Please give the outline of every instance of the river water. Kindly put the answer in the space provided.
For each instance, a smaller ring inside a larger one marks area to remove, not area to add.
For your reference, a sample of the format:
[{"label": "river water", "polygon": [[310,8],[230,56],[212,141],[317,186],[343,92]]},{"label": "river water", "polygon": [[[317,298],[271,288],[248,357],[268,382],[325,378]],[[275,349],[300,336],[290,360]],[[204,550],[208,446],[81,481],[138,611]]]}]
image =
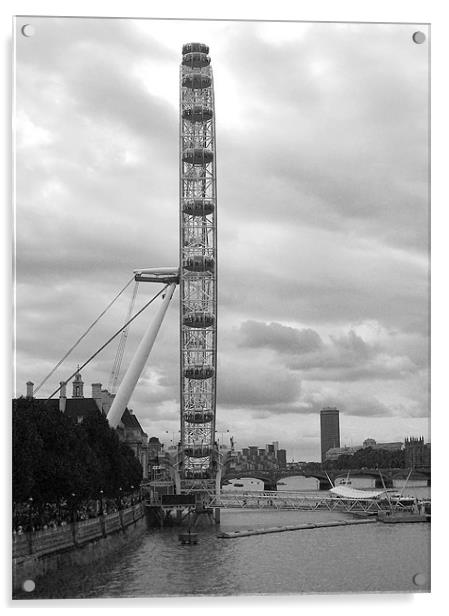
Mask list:
[{"label": "river water", "polygon": [[[428,592],[430,588],[430,524],[372,524],[303,530],[230,539],[218,539],[215,525],[202,525],[198,545],[182,546],[178,540],[179,528],[150,529],[108,560],[86,568],[57,573],[39,582],[31,598],[92,598],[203,595],[225,595],[366,592]],[[324,511],[313,512],[222,509],[220,530],[233,530],[351,518],[348,514]],[[421,485],[407,486],[403,494],[428,495],[429,489]],[[285,481],[284,489],[298,489],[298,481]],[[248,483],[255,480],[238,481],[248,490]],[[309,493],[314,493],[317,487],[309,485]],[[253,490],[256,484],[249,484]]]}]

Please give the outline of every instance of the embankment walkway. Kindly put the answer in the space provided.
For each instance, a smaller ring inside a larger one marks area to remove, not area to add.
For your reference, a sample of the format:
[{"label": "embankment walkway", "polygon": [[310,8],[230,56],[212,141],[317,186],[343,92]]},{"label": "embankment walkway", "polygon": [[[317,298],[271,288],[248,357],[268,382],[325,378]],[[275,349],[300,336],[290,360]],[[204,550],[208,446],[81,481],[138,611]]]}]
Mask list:
[{"label": "embankment walkway", "polygon": [[142,502],[128,508],[94,518],[69,524],[55,528],[20,534],[13,534],[12,546],[13,566],[13,585],[14,589],[20,588],[25,579],[33,579],[65,565],[82,565],[91,563],[105,556],[126,542],[136,527],[143,527],[144,509]]}]

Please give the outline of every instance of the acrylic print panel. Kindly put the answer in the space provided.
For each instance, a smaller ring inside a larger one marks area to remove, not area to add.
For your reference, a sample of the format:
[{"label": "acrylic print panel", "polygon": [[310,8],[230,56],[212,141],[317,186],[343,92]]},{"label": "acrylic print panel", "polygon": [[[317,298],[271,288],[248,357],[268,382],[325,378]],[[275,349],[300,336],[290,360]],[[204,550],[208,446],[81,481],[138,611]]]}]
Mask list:
[{"label": "acrylic print panel", "polygon": [[429,227],[429,27],[424,24],[302,23],[17,17],[15,24],[15,211],[16,385],[13,409],[13,565],[15,598],[72,598],[429,591],[430,472],[428,319]]}]

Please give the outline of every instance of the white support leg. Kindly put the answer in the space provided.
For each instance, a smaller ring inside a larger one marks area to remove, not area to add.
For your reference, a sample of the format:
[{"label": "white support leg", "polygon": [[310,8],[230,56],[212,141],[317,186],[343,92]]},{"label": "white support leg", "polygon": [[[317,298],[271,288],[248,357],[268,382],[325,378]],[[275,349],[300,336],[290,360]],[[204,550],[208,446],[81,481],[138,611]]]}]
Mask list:
[{"label": "white support leg", "polygon": [[171,284],[167,289],[161,306],[154,320],[149,326],[137,349],[136,353],[131,361],[117,392],[107,416],[108,421],[110,426],[114,428],[118,425],[148,358],[175,289],[177,284]]}]

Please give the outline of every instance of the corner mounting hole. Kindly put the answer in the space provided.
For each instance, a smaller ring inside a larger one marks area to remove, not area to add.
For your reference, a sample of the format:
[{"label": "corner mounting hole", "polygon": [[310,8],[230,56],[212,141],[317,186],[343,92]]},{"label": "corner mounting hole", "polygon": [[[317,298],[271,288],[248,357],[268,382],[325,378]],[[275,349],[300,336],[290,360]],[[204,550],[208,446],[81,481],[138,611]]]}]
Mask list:
[{"label": "corner mounting hole", "polygon": [[414,33],[412,37],[414,42],[417,44],[423,44],[426,39],[426,37],[424,33],[420,31],[418,31]]},{"label": "corner mounting hole", "polygon": [[414,584],[418,586],[424,586],[426,582],[426,576],[424,573],[420,573],[415,575],[414,574],[413,580]]},{"label": "corner mounting hole", "polygon": [[27,592],[31,592],[35,590],[35,585],[36,587],[34,580],[28,579],[24,581],[22,586],[24,591]]},{"label": "corner mounting hole", "polygon": [[25,24],[21,29],[22,33],[25,37],[32,37],[35,33],[35,27],[29,24]]}]

